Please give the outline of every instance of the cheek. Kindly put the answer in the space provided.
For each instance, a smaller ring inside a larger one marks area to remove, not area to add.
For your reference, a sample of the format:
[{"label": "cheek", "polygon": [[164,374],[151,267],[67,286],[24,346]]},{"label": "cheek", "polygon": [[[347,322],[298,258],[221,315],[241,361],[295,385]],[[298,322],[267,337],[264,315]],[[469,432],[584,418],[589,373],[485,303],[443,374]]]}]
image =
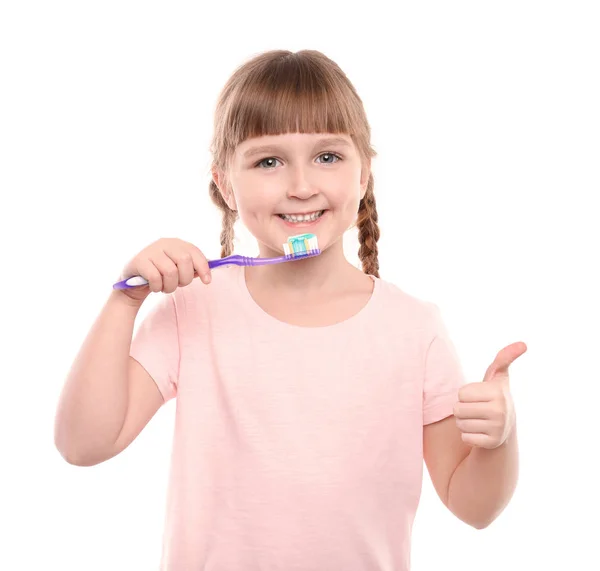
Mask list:
[{"label": "cheek", "polygon": [[339,211],[356,213],[360,203],[360,188],[354,185],[350,186],[350,182],[349,185],[339,189],[330,195],[329,200],[333,208]]},{"label": "cheek", "polygon": [[360,202],[360,195],[361,191],[360,184],[360,170],[351,170],[353,171],[346,172],[344,176],[339,179],[332,193],[332,198],[334,202],[345,210],[357,210]]},{"label": "cheek", "polygon": [[270,216],[274,213],[275,201],[273,197],[264,189],[244,189],[244,192],[238,193],[237,200],[238,212],[243,222],[245,219],[249,221],[263,218]]}]

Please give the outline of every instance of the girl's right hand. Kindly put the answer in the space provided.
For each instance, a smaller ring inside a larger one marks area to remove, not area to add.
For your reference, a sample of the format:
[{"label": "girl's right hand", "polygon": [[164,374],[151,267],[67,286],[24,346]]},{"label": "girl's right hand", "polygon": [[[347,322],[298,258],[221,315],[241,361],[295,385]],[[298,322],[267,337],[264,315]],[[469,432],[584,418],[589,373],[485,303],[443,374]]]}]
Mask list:
[{"label": "girl's right hand", "polygon": [[148,285],[138,286],[128,289],[116,290],[140,305],[151,292],[158,292],[171,293],[179,287],[183,287],[189,285],[195,277],[200,277],[205,284],[211,283],[211,272],[206,257],[197,247],[190,243],[176,238],[161,238],[145,248],[127,263],[123,270],[119,281],[138,275],[148,280]]}]

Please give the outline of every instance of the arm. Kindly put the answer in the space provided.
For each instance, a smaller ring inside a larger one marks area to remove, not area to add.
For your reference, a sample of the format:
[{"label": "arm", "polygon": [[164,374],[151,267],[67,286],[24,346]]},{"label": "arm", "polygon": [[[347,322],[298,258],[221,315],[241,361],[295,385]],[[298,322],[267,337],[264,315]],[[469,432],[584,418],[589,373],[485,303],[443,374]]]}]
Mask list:
[{"label": "arm", "polygon": [[472,520],[478,529],[486,527],[499,516],[510,500],[516,488],[518,477],[518,446],[516,428],[516,413],[510,389],[508,368],[513,362],[528,349],[524,342],[516,342],[502,348],[486,371],[482,382],[469,383],[460,388],[454,410],[457,428],[463,441],[474,447],[466,458],[459,463],[450,480],[448,492],[448,508]]},{"label": "arm", "polygon": [[84,342],[71,368],[60,396],[55,421],[55,446],[69,463],[80,465],[92,465],[114,454],[112,449],[125,423],[128,405],[128,380],[130,365],[129,354],[135,319],[141,306],[115,289],[110,296]]},{"label": "arm", "polygon": [[516,428],[515,424],[510,435],[504,443],[497,448],[489,449],[478,447],[473,447],[467,457],[462,460],[450,478],[448,490],[448,508],[462,520],[473,522],[472,525],[478,529],[486,527],[497,518],[507,505],[512,497],[516,488],[518,477],[518,446]]},{"label": "arm", "polygon": [[516,429],[516,413],[510,390],[508,369],[511,363],[528,349],[524,342],[518,342],[502,348],[486,371],[482,382],[464,384],[458,391],[458,400],[454,406],[454,414],[441,421],[424,426],[424,453],[434,484],[446,506],[460,519],[479,529],[486,527],[503,511],[514,493],[518,478],[518,447]]},{"label": "arm", "polygon": [[501,513],[510,500],[516,487],[518,475],[518,450],[516,428],[516,421],[506,441],[497,448],[491,449],[469,446],[462,441],[461,432],[457,426],[456,416],[452,415],[442,420],[423,426],[424,458],[434,487],[443,504],[459,519],[477,529],[484,529]]}]

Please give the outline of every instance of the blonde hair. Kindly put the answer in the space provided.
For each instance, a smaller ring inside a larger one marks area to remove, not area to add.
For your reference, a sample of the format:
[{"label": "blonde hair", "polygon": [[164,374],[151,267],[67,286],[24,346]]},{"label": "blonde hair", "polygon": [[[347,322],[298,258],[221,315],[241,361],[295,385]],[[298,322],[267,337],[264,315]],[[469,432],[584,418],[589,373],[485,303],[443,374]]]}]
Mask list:
[{"label": "blonde hair", "polygon": [[[371,131],[361,100],[352,84],[338,65],[319,51],[303,50],[295,53],[287,50],[273,50],[259,54],[236,69],[223,88],[217,102],[214,119],[214,132],[210,148],[213,158],[213,167],[226,172],[237,145],[249,138],[294,132],[347,134],[351,137],[359,152],[363,166],[370,164],[370,159],[377,155],[370,142]],[[374,180],[371,172],[364,197],[360,202],[356,223],[360,248],[358,254],[364,272],[379,277],[379,270],[377,242],[380,236],[374,191]],[[211,180],[209,187],[210,198],[222,212],[222,228],[220,239],[222,258],[233,253],[234,225],[237,219],[237,212],[229,208],[215,182]]]}]

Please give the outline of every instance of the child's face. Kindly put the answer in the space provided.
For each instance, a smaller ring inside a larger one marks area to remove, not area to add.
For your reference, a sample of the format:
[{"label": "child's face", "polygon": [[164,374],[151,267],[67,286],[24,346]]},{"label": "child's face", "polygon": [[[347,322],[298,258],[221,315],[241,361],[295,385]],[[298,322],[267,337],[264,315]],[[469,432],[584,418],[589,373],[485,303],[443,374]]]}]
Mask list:
[{"label": "child's face", "polygon": [[[223,192],[230,208],[237,210],[241,220],[262,246],[260,251],[282,253],[282,244],[293,234],[314,233],[317,237],[320,249],[324,250],[339,240],[355,220],[360,200],[364,197],[369,175],[368,168],[362,169],[360,156],[350,136],[346,135],[293,133],[249,139],[240,144],[237,148],[230,167],[228,184],[223,178],[216,181]],[[322,215],[314,220],[283,219],[281,215],[313,215],[322,211]],[[261,151],[257,147],[270,147]]]}]

